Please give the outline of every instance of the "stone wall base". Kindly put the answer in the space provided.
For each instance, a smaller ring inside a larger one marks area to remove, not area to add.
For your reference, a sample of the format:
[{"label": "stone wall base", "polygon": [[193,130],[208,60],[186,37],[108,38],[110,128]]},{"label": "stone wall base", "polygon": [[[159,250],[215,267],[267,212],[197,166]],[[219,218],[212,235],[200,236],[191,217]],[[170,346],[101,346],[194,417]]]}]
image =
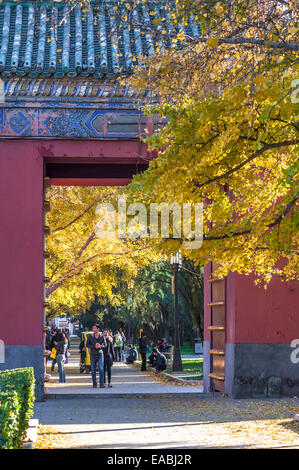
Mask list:
[{"label": "stone wall base", "polygon": [[203,386],[204,392],[211,392],[212,388],[211,387],[211,380],[209,376],[208,375],[211,371],[211,357],[209,353],[208,352],[211,348],[211,342],[209,341],[204,341],[203,344]]},{"label": "stone wall base", "polygon": [[299,393],[299,363],[292,362],[291,357],[293,350],[289,344],[226,344],[226,393],[233,398],[278,398],[282,396],[297,396]]},{"label": "stone wall base", "polygon": [[5,345],[5,352],[4,363],[0,363],[0,370],[15,369],[15,368],[30,367],[30,366],[34,368],[34,372],[36,384],[35,394],[36,398],[36,401],[42,401],[44,397],[44,368],[43,347],[38,345]]}]

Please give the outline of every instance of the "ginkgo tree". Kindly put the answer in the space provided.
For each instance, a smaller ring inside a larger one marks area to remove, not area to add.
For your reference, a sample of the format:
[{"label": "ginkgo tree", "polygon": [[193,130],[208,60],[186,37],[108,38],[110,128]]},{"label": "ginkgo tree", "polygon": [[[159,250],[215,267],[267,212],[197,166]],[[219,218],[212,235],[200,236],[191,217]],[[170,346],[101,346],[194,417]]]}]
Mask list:
[{"label": "ginkgo tree", "polygon": [[67,313],[74,315],[89,306],[96,296],[105,303],[109,301],[112,305],[118,305],[128,300],[122,296],[127,294],[119,285],[133,286],[133,279],[139,270],[151,262],[159,259],[162,255],[155,251],[143,240],[128,238],[121,239],[117,237],[97,237],[96,225],[99,220],[96,211],[97,205],[103,203],[116,204],[118,188],[114,187],[52,187],[48,192],[47,197],[51,204],[51,210],[47,216],[47,223],[52,231],[47,239],[47,249],[51,256],[47,262],[47,276],[49,280],[46,291],[51,307],[49,313],[54,315]]},{"label": "ginkgo tree", "polygon": [[[185,1],[175,1],[176,9],[169,10],[175,33],[172,47],[158,51],[154,57],[144,59],[145,63],[131,78],[130,83],[142,95],[156,96],[156,103],[148,102],[144,111],[167,118],[167,123],[146,139],[150,149],[158,151],[158,157],[142,175],[136,175],[130,186],[131,199],[148,202],[204,203],[204,233],[202,248],[194,250],[185,250],[183,238],[177,240],[155,241],[166,254],[181,248],[184,255],[204,265],[208,260],[219,261],[218,275],[226,275],[230,270],[245,274],[252,273],[267,283],[274,274],[286,280],[298,278],[298,159],[299,130],[298,115],[298,14],[296,2],[289,0],[261,0]],[[187,24],[191,14],[200,26],[201,36],[191,37],[178,25]]]},{"label": "ginkgo tree", "polygon": [[[156,27],[154,32],[139,14],[137,28],[132,10],[137,6],[142,9],[144,2],[140,0],[123,2],[114,0],[113,10],[120,20],[114,23],[116,28],[124,21],[143,36],[150,32],[156,54],[135,59],[134,64],[139,66],[129,80],[126,75],[125,84],[137,89],[143,106],[147,96],[151,99],[143,111],[164,117],[167,123],[146,139],[150,149],[158,151],[158,157],[144,174],[136,176],[126,192],[135,201],[149,204],[153,202],[204,203],[204,240],[201,249],[185,250],[184,239],[112,240],[99,240],[94,233],[96,203],[117,196],[112,188],[53,188],[50,193],[52,209],[47,221],[52,230],[47,247],[53,256],[48,262],[49,283],[46,289],[53,309],[76,312],[90,303],[96,295],[115,303],[125,301],[116,293],[120,277],[133,286],[133,278],[144,265],[180,248],[185,256],[202,265],[209,260],[219,261],[219,274],[225,274],[230,270],[246,273],[253,272],[267,283],[275,273],[285,279],[296,279],[298,270],[298,157],[298,27],[297,2],[290,0],[170,0],[149,1],[151,22]],[[74,2],[79,3],[88,10],[89,2]],[[191,26],[197,23],[196,32]]]}]

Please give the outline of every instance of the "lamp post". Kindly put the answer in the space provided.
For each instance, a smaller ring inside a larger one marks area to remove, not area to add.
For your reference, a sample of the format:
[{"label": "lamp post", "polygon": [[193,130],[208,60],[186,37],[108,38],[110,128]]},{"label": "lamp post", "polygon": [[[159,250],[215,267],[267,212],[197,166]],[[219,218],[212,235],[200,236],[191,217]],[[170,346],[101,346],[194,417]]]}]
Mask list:
[{"label": "lamp post", "polygon": [[171,255],[170,262],[173,273],[172,283],[173,289],[172,293],[174,294],[174,345],[173,358],[172,371],[178,372],[183,371],[180,349],[179,330],[179,317],[178,294],[178,272],[182,265],[182,256],[179,250],[175,255]]}]

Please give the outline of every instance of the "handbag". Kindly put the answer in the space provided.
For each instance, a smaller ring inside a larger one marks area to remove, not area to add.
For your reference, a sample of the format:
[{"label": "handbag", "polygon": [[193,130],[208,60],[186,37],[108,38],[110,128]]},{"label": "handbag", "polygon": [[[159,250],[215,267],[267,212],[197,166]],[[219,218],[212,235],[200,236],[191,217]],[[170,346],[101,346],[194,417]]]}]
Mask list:
[{"label": "handbag", "polygon": [[50,358],[55,359],[56,359],[57,352],[56,348],[52,348],[50,355]]}]

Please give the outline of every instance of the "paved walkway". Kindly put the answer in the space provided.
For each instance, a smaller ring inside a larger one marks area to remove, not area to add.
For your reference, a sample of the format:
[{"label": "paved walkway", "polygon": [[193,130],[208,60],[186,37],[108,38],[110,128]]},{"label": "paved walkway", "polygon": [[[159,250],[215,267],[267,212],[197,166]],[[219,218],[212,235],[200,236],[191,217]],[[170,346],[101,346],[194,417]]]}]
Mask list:
[{"label": "paved walkway", "polygon": [[112,370],[112,388],[101,389],[92,387],[92,383],[91,374],[79,373],[79,364],[78,339],[76,338],[71,340],[71,355],[69,359],[69,363],[65,365],[66,377],[66,384],[59,383],[57,365],[55,367],[55,373],[50,372],[51,363],[48,364],[47,371],[51,376],[50,382],[46,383],[46,393],[48,398],[68,398],[96,396],[107,398],[111,396],[117,397],[143,395],[158,396],[166,394],[184,395],[188,394],[197,395],[203,392],[203,388],[200,381],[198,387],[190,384],[180,385],[175,382],[170,380],[162,379],[151,372],[141,372],[139,365],[127,365],[124,363],[114,363]]},{"label": "paved walkway", "polygon": [[202,386],[178,385],[174,382],[163,380],[152,373],[140,371],[139,367],[135,366],[129,366],[123,363],[114,363],[112,370],[112,388],[101,389],[92,387],[91,374],[79,374],[79,364],[76,369],[73,365],[66,367],[66,383],[62,384],[58,382],[58,373],[52,374],[51,382],[47,383],[46,392],[49,398],[66,395],[70,398],[70,395],[78,396],[78,394],[104,396],[102,397],[121,395],[136,395],[143,394],[147,395],[178,394],[197,394],[203,391]]},{"label": "paved walkway", "polygon": [[179,398],[174,396],[170,398],[107,398],[106,400],[96,399],[49,400],[35,405],[35,417],[40,420],[41,426],[36,448],[61,448],[132,449],[144,448],[151,449],[163,449],[176,448],[180,449],[203,448],[299,448],[299,424],[292,418],[299,408],[299,400],[234,400],[218,397],[213,399]]},{"label": "paved walkway", "polygon": [[78,355],[74,345],[70,362],[66,367],[67,384],[59,384],[56,372],[48,386],[48,394],[51,399],[41,403],[36,403],[34,417],[40,420],[39,437],[36,448],[63,448],[136,449],[141,448],[154,449],[227,448],[299,448],[299,423],[294,421],[294,414],[299,412],[299,399],[269,400],[233,400],[219,396],[213,398],[201,393],[202,388],[197,386],[177,386],[172,382],[162,381],[151,373],[142,373],[138,367],[117,363],[113,367],[113,389],[95,389],[91,388],[91,375],[79,374]]},{"label": "paved walkway", "polygon": [[294,421],[294,414],[299,412],[299,399],[269,400],[233,400],[219,396],[214,398],[201,392],[202,388],[197,386],[178,386],[173,382],[163,381],[152,373],[142,373],[138,367],[117,363],[113,365],[113,389],[95,389],[91,388],[91,376],[79,373],[78,355],[74,344],[72,355],[66,368],[67,384],[59,384],[56,372],[47,387],[49,397],[57,399],[35,404],[34,417],[40,420],[39,436],[36,448],[79,449],[132,449],[145,448],[149,449],[234,448],[299,448],[299,423]]}]

